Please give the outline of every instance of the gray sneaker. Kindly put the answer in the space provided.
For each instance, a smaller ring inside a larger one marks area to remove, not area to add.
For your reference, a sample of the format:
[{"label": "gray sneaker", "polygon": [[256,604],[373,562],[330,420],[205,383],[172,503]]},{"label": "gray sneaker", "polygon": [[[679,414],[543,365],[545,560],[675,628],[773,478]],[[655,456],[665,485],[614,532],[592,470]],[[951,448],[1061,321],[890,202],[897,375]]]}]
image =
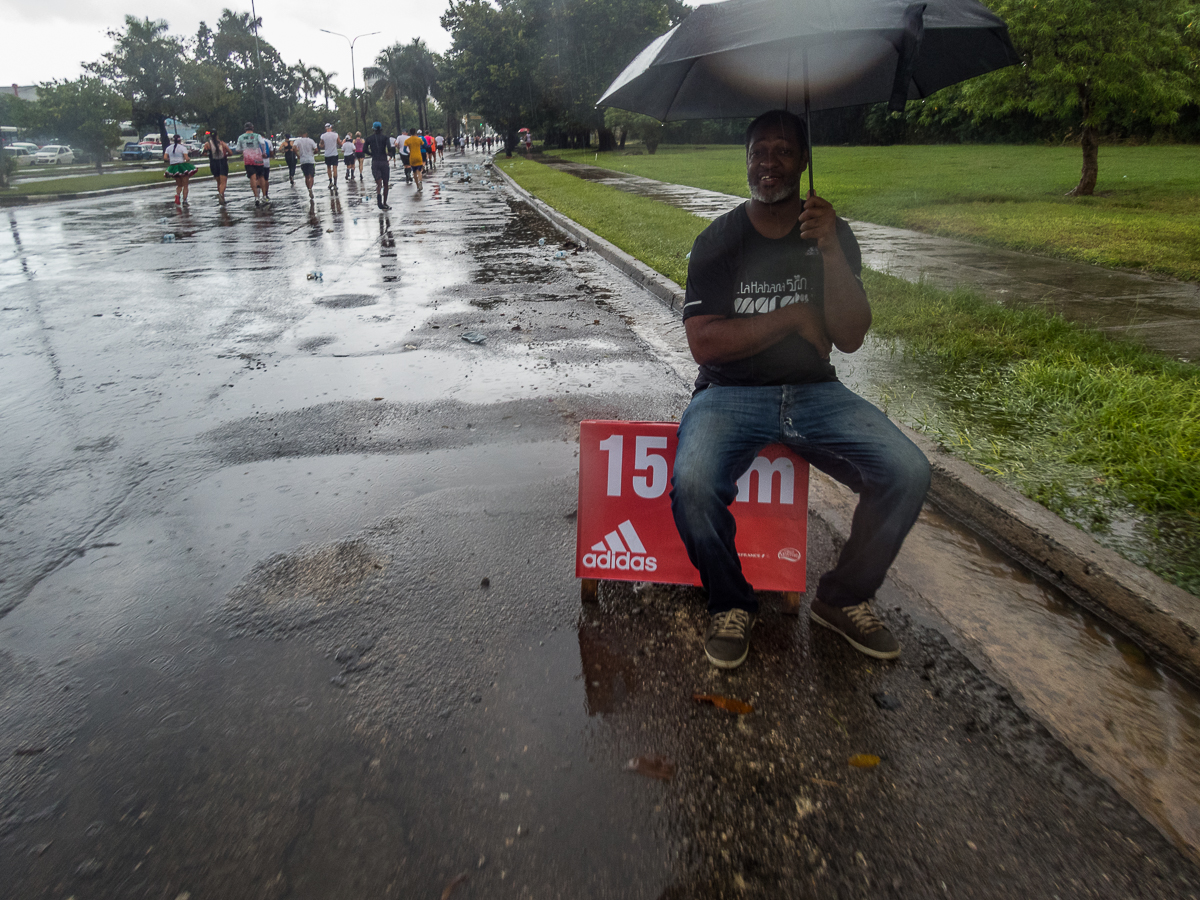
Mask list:
[{"label": "gray sneaker", "polygon": [[714,615],[706,636],[705,653],[710,663],[718,668],[731,669],[739,666],[747,659],[749,648],[749,635],[756,618],[753,614],[743,609],[735,608]]},{"label": "gray sneaker", "polygon": [[812,621],[842,635],[854,648],[867,655],[879,659],[892,659],[900,656],[901,648],[898,642],[883,623],[875,615],[868,602],[846,607],[835,607],[815,598],[811,605],[809,615]]}]

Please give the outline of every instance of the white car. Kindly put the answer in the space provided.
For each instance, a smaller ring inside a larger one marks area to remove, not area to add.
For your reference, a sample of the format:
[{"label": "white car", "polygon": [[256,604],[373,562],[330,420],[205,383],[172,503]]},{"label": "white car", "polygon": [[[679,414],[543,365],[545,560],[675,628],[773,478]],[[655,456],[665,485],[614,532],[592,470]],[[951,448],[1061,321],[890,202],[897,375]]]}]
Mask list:
[{"label": "white car", "polygon": [[68,145],[47,145],[38,151],[33,158],[34,165],[57,164],[69,164],[74,162],[74,152]]},{"label": "white car", "polygon": [[32,164],[34,155],[27,147],[21,146],[6,146],[3,148],[5,156],[15,158],[17,166],[27,166]]},{"label": "white car", "polygon": [[38,152],[39,148],[37,144],[30,142],[13,141],[5,146],[16,148],[26,148],[30,154],[35,154]]}]

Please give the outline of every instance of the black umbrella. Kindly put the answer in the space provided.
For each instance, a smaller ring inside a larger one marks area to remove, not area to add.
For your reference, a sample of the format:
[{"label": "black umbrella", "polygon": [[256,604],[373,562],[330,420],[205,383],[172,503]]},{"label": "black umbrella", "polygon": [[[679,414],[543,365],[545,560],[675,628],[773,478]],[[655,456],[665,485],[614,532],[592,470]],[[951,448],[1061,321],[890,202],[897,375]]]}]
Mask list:
[{"label": "black umbrella", "polygon": [[612,83],[597,103],[645,114],[664,122],[689,119],[753,117],[772,109],[787,109],[809,118],[813,111],[887,101],[893,110],[902,110],[906,101],[923,98],[944,87],[1019,61],[1003,21],[976,0],[730,0],[697,8],[683,22],[648,45]]}]

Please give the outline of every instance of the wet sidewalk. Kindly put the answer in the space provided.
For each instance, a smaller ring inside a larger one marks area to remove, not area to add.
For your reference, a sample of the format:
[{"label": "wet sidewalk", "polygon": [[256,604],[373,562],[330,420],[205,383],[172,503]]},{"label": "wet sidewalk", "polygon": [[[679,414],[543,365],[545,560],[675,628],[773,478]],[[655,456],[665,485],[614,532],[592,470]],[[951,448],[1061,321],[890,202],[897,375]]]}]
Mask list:
[{"label": "wet sidewalk", "polygon": [[[1061,314],[1064,318],[1135,340],[1188,363],[1200,359],[1200,285],[1137,273],[1006,250],[965,241],[864,222],[851,221],[868,267],[914,282],[923,280],[940,288],[973,287],[1005,303],[1035,304]],[[584,179],[671,204],[703,217],[713,219],[742,203],[744,198],[547,157],[545,163]]]}]

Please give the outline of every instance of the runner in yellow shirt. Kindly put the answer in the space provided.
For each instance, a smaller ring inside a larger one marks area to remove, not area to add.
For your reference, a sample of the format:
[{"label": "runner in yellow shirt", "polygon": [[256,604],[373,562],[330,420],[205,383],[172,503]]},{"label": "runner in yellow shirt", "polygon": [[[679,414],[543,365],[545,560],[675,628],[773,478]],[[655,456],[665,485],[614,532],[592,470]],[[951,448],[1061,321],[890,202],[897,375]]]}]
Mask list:
[{"label": "runner in yellow shirt", "polygon": [[409,130],[409,135],[403,143],[409,148],[409,163],[412,168],[418,192],[422,190],[422,183],[424,164],[423,152],[424,144],[423,140],[417,136],[417,129],[414,127]]}]

